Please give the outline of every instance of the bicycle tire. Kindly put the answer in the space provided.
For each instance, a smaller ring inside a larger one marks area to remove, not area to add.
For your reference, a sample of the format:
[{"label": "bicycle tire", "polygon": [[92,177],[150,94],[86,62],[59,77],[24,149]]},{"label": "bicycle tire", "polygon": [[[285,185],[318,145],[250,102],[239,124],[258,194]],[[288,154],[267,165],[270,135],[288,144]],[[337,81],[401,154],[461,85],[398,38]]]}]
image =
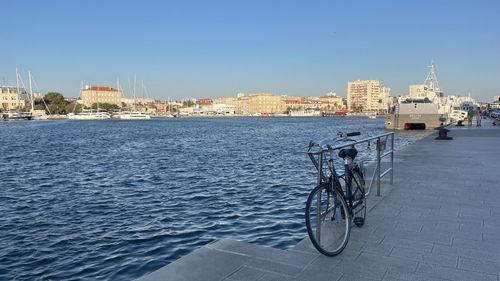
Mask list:
[{"label": "bicycle tire", "polygon": [[[335,256],[341,253],[347,245],[349,239],[351,222],[347,204],[342,193],[335,189],[332,193],[331,188],[328,184],[320,184],[311,191],[308,197],[306,205],[305,216],[306,226],[310,240],[316,249],[321,253],[327,256]],[[318,217],[318,201],[319,205],[320,214]]]},{"label": "bicycle tire", "polygon": [[358,205],[352,210],[353,214],[353,221],[356,226],[359,227],[363,226],[365,221],[367,209],[366,203],[365,188],[365,181],[363,177],[363,173],[358,166],[356,166],[352,171],[353,178],[351,182],[351,186],[355,199],[354,204]]}]

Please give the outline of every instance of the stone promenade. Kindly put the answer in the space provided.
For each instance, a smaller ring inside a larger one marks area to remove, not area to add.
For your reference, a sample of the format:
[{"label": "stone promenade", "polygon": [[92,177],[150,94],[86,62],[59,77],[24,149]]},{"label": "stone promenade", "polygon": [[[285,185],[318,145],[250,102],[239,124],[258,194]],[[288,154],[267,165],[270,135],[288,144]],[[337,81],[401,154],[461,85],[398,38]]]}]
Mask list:
[{"label": "stone promenade", "polygon": [[434,140],[435,134],[413,144],[395,154],[394,185],[387,190],[387,183],[383,182],[382,197],[368,213],[365,227],[353,229],[349,243],[343,253],[335,257],[325,257],[318,253],[306,239],[291,249],[282,250],[231,240],[220,240],[203,247],[159,270],[143,277],[139,280],[224,280],[231,281],[242,280],[353,280],[357,281],[372,280],[426,280],[483,280],[500,281],[500,127],[495,127],[485,121],[482,127],[450,127],[453,140]]}]

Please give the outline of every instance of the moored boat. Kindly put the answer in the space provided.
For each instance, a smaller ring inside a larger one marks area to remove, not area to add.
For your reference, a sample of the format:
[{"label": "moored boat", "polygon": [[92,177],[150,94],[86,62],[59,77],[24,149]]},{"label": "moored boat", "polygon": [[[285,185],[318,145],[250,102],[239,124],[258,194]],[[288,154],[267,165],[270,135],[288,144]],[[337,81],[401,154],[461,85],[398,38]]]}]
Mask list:
[{"label": "moored boat", "polygon": [[33,118],[32,114],[28,112],[9,111],[8,112],[4,112],[2,115],[3,120],[10,121],[28,120],[32,120]]},{"label": "moored boat", "polygon": [[146,112],[134,111],[124,111],[120,112],[112,117],[123,120],[144,120],[151,119],[151,116],[145,113]]},{"label": "moored boat", "polygon": [[410,86],[410,97],[404,97],[400,98],[397,104],[393,106],[385,116],[385,127],[388,129],[402,129],[406,130],[421,129],[433,129],[443,125],[449,124],[449,120],[448,116],[450,112],[450,106],[446,101],[439,87],[435,72],[435,66],[433,62],[430,67],[430,71],[424,83],[417,85],[420,88],[412,95]]},{"label": "moored boat", "polygon": [[75,120],[104,120],[109,119],[111,118],[110,114],[109,114],[105,112],[97,112],[83,111],[79,113],[69,113],[67,116],[68,119]]}]

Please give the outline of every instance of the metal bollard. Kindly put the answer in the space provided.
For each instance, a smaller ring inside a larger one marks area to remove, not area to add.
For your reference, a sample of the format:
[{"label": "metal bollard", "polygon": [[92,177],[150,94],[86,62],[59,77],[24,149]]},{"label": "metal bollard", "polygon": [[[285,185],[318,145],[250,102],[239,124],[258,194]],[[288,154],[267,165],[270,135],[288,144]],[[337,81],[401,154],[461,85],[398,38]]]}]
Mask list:
[{"label": "metal bollard", "polygon": [[450,140],[454,138],[447,136],[447,133],[451,131],[447,129],[442,126],[439,129],[438,137],[434,138],[437,140]]}]

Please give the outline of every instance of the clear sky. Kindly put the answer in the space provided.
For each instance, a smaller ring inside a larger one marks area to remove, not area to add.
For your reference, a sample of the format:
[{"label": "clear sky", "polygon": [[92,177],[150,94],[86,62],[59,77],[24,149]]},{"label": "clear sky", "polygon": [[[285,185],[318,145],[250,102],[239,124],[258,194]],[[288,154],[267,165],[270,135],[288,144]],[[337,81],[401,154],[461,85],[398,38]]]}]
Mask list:
[{"label": "clear sky", "polygon": [[5,1],[1,3],[0,52],[0,83],[15,83],[15,67],[19,68],[27,82],[27,70],[32,71],[41,92],[58,91],[69,97],[78,97],[82,82],[115,86],[118,77],[127,96],[129,79],[137,75],[138,85],[143,80],[150,97],[159,98],[191,98],[233,96],[237,93],[268,92],[291,95],[321,95],[332,90],[345,97],[349,80],[364,79],[375,79],[392,88],[391,95],[407,95],[409,84],[422,83],[426,77],[431,60],[437,65],[437,78],[446,95],[465,95],[469,92],[479,100],[490,101],[494,95],[500,95],[500,0],[341,1],[304,1],[282,0],[221,1],[217,0],[197,1],[184,0],[172,1],[106,1],[102,0],[70,1]]}]

